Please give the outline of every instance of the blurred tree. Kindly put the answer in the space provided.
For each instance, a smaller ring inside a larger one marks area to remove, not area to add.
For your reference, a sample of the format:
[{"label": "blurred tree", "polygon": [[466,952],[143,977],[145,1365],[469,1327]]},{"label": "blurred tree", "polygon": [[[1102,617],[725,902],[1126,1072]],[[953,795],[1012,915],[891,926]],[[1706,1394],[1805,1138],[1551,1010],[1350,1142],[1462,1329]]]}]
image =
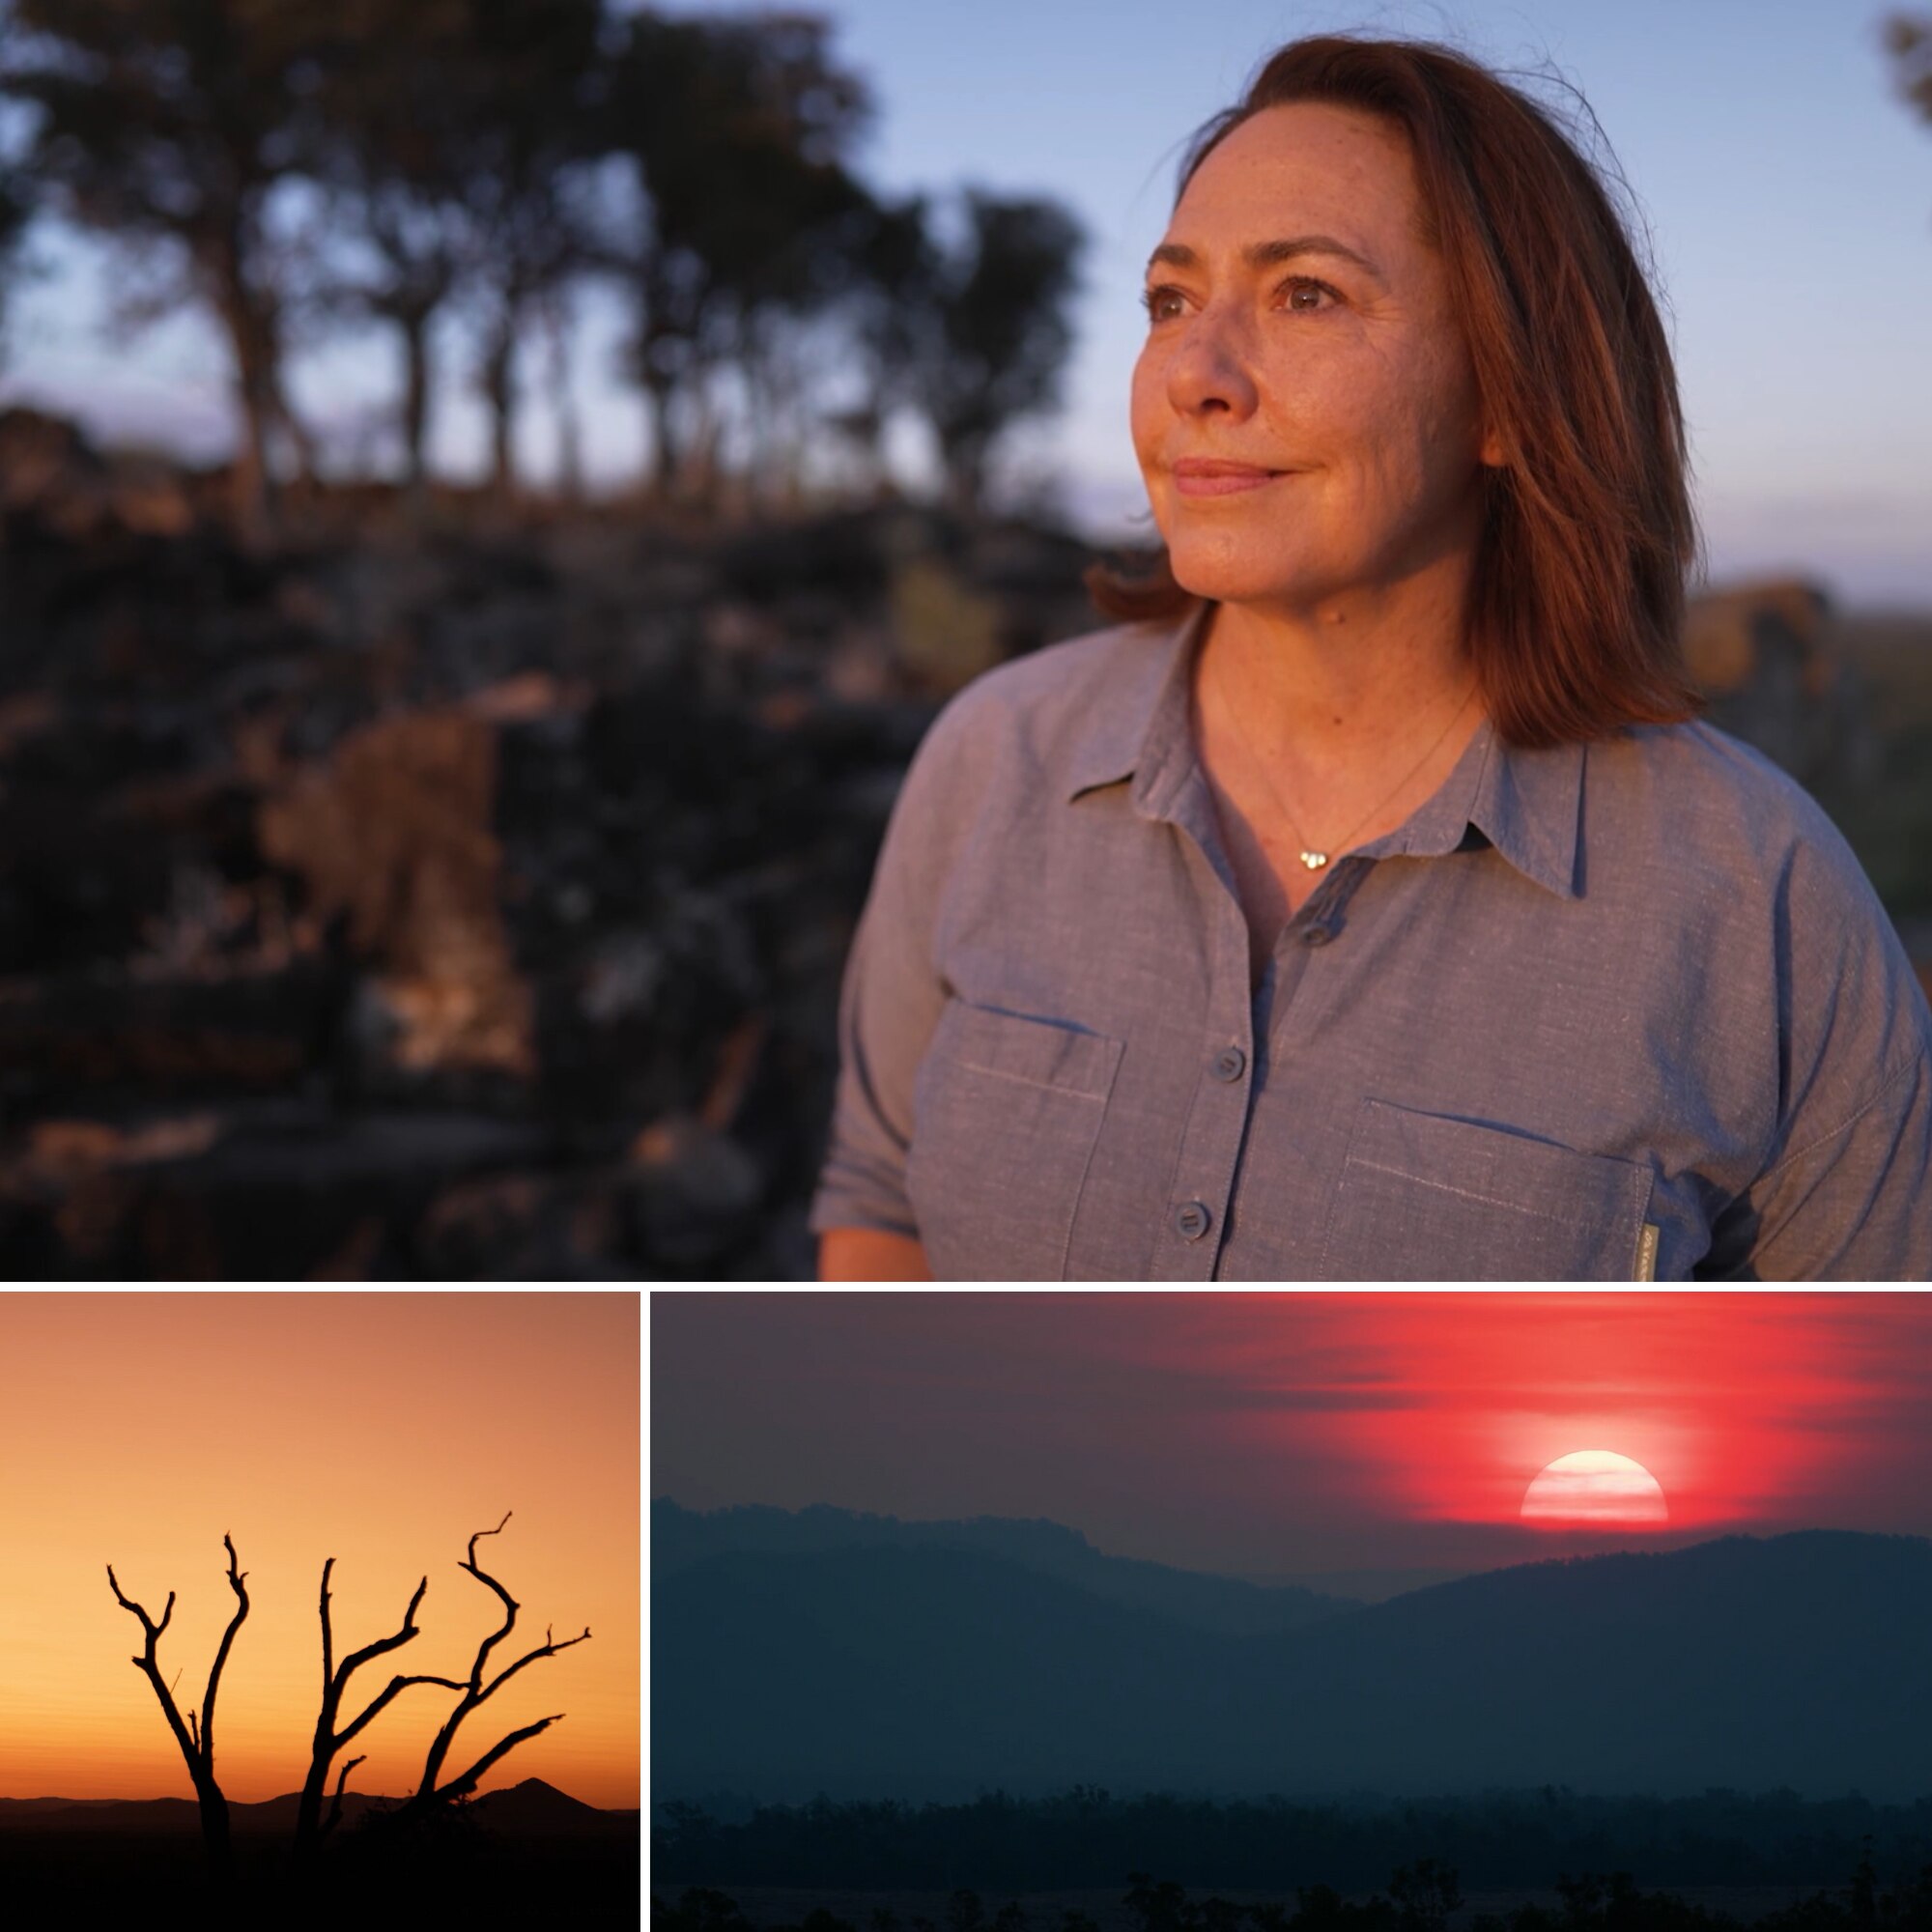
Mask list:
[{"label": "blurred tree", "polygon": [[727,274],[729,354],[747,397],[750,469],[772,495],[795,495],[799,486],[811,384],[819,363],[809,352],[808,335],[813,321],[833,315],[855,275],[848,249],[871,197],[839,164],[807,161],[777,144],[750,149],[746,156],[748,181],[739,232],[718,256]]},{"label": "blurred tree", "polygon": [[[21,162],[21,138],[17,129],[7,129],[12,136],[0,150],[0,366],[6,361],[6,327],[14,296],[35,270],[27,256],[27,233],[35,215],[39,183]],[[0,47],[7,43],[14,27],[7,0],[0,0]]]},{"label": "blurred tree", "polygon": [[942,256],[918,391],[919,405],[932,425],[952,499],[961,514],[976,515],[984,497],[989,461],[1001,439],[1016,421],[1055,408],[1073,335],[1068,308],[1086,238],[1071,212],[1046,199],[1005,200],[968,189],[965,245]]},{"label": "blurred tree", "polygon": [[467,255],[462,216],[467,102],[459,80],[472,24],[469,0],[422,0],[401,11],[377,0],[341,0],[317,101],[316,169],[345,241],[370,263],[338,271],[325,298],[330,312],[373,317],[393,327],[402,342],[404,376],[399,422],[408,489],[419,502],[424,482],[428,414],[433,395],[432,327],[455,291]]},{"label": "blurred tree", "polygon": [[407,9],[383,0],[339,0],[318,101],[318,167],[346,229],[374,272],[343,277],[337,301],[394,325],[404,341],[405,378],[401,423],[409,482],[418,495],[424,478],[427,413],[433,392],[432,324],[453,298],[469,301],[480,336],[479,382],[492,415],[493,481],[504,493],[513,481],[514,357],[521,331],[539,304],[556,355],[567,355],[568,315],[559,285],[583,265],[583,244],[568,190],[573,174],[587,163],[584,140],[602,17],[598,0],[418,0]]},{"label": "blurred tree", "polygon": [[884,438],[894,412],[915,401],[935,308],[941,258],[929,233],[927,198],[920,194],[899,202],[870,200],[853,213],[846,230],[846,254],[851,275],[845,305],[853,331],[864,388],[859,402],[833,419],[833,425],[851,441],[865,465],[875,495],[886,485]]},{"label": "blurred tree", "polygon": [[628,278],[638,313],[629,356],[651,412],[654,485],[668,493],[678,479],[688,442],[675,399],[700,397],[715,368],[734,362],[755,395],[773,366],[773,325],[830,302],[849,277],[840,237],[864,199],[843,162],[871,110],[863,82],[833,64],[827,21],[806,14],[774,14],[746,19],[667,18],[643,12],[627,22],[612,63],[606,139],[634,162],[640,193],[636,233],[618,240],[610,254]]},{"label": "blurred tree", "polygon": [[1902,94],[1922,117],[1932,122],[1932,14],[1899,13],[1887,16],[1881,30],[1884,44],[1894,64],[1894,74]]},{"label": "blurred tree", "polygon": [[[34,213],[34,178],[23,168],[0,156],[0,366],[4,366],[7,327],[12,298],[30,271],[23,243]],[[5,16],[0,13],[0,30],[4,30]]]},{"label": "blurred tree", "polygon": [[475,313],[481,343],[477,378],[492,418],[492,478],[500,495],[513,487],[514,359],[519,342],[533,322],[549,332],[554,361],[565,367],[572,316],[567,288],[593,260],[588,198],[593,182],[601,99],[609,79],[602,58],[603,10],[599,0],[471,0],[476,25],[471,46],[477,91],[466,109],[470,138],[465,171],[465,209],[473,246],[464,285]]},{"label": "blurred tree", "polygon": [[228,339],[242,434],[234,469],[237,512],[245,524],[272,508],[271,432],[281,429],[300,466],[307,464],[307,441],[282,385],[285,329],[307,251],[276,215],[275,196],[297,170],[314,84],[320,0],[14,0],[0,94],[36,111],[24,165],[49,189],[55,210],[128,250],[148,277],[124,286],[118,315],[136,327],[189,301],[205,305]]}]

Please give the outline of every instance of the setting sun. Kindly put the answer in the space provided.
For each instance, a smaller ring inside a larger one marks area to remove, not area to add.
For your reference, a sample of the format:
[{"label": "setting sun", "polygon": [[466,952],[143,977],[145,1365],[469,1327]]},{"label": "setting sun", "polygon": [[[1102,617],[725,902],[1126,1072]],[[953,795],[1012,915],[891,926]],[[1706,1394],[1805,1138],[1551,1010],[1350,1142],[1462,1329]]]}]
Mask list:
[{"label": "setting sun", "polygon": [[1548,1464],[1527,1487],[1520,1514],[1525,1522],[1558,1525],[1658,1523],[1669,1520],[1664,1493],[1654,1476],[1636,1461],[1608,1450],[1584,1450],[1566,1455]]}]

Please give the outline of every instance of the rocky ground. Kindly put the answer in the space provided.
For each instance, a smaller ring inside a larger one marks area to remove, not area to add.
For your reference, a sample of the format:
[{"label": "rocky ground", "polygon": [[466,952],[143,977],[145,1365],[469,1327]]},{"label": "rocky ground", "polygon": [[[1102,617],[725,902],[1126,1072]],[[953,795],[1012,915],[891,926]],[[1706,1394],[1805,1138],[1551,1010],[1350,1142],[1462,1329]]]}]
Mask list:
[{"label": "rocky ground", "polygon": [[8,647],[0,667],[0,1254],[12,1279],[790,1279],[811,1272],[805,1216],[831,1100],[838,978],[898,775],[943,696],[1000,658],[1091,626],[1077,542],[1018,526],[967,530],[918,508],[832,515],[777,530],[723,532],[614,514],[510,523],[446,500],[416,523],[379,498],[311,504],[282,543],[238,544],[198,479],[99,457],[63,424],[0,414],[0,572]]},{"label": "rocky ground", "polygon": [[[801,1279],[812,1271],[806,1216],[832,1098],[838,980],[899,774],[941,700],[992,663],[1097,624],[1079,579],[1093,554],[1069,536],[1009,523],[969,528],[930,509],[890,505],[740,530],[613,509],[512,517],[445,494],[412,514],[384,490],[320,493],[294,506],[283,540],[242,543],[221,519],[219,479],[94,450],[67,424],[14,410],[0,422],[0,1272],[13,1279]],[[1750,677],[1728,699],[1749,720]]]}]

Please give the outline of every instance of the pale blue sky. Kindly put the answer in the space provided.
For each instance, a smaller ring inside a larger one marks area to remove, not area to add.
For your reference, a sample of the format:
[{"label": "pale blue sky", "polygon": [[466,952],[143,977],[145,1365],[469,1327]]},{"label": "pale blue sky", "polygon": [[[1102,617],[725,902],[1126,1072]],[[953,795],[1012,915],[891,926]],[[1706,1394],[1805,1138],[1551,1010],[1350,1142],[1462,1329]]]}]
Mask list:
[{"label": "pale blue sky", "polygon": [[[1345,7],[1263,0],[842,0],[822,9],[837,24],[835,47],[872,82],[881,111],[861,168],[881,188],[944,190],[966,183],[1065,199],[1092,233],[1065,412],[1019,452],[1024,470],[1060,476],[1069,504],[1095,531],[1122,533],[1127,513],[1145,509],[1126,430],[1126,387],[1145,324],[1137,299],[1141,267],[1165,225],[1180,146],[1198,123],[1235,99],[1260,57],[1299,33],[1350,29],[1445,39],[1495,66],[1554,73],[1583,89],[1646,218],[1677,352],[1713,579],[1776,568],[1809,571],[1852,605],[1932,603],[1932,130],[1897,99],[1879,37],[1885,7],[1857,0],[1534,0]],[[122,351],[94,340],[101,270],[86,251],[61,250],[59,275],[26,301],[0,392],[81,406],[98,422],[215,444],[224,425],[221,355],[200,327],[176,322]],[[642,449],[641,411],[608,374],[613,317],[591,316],[581,356],[594,475],[616,478]],[[394,381],[390,350],[374,337],[303,369],[297,392],[314,417],[378,416]],[[436,447],[454,468],[479,459],[482,423],[467,398],[443,409]],[[540,470],[552,441],[535,410],[526,445]]]}]

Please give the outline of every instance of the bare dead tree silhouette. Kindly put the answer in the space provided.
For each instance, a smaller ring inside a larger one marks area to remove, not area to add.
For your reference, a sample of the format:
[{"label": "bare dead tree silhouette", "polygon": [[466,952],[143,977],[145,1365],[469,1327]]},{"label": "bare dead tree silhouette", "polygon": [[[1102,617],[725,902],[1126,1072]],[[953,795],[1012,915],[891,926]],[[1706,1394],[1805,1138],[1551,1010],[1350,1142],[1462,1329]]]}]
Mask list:
[{"label": "bare dead tree silhouette", "polygon": [[185,1761],[196,1794],[211,1876],[221,1887],[232,1879],[233,1863],[227,1803],[213,1774],[213,1720],[219,1681],[236,1635],[249,1609],[244,1573],[237,1573],[237,1555],[229,1534],[222,1538],[229,1556],[228,1580],[240,1602],[215,1655],[199,1714],[191,1707],[185,1725],[169,1686],[162,1683],[156,1662],[157,1643],[171,1617],[176,1596],[171,1590],[158,1625],[140,1605],[128,1599],[121,1590],[110,1563],[106,1573],[118,1603],[140,1620],[146,1636],[145,1655],[130,1660],[149,1679]]},{"label": "bare dead tree silhouette", "polygon": [[394,1815],[397,1823],[417,1822],[445,1809],[472,1793],[481,1776],[517,1746],[541,1733],[564,1714],[546,1717],[504,1737],[459,1776],[440,1783],[441,1771],[462,1721],[527,1664],[590,1638],[587,1626],[580,1636],[557,1642],[547,1626],[545,1643],[527,1652],[485,1684],[484,1675],[491,1652],[512,1633],[521,1606],[497,1579],[477,1565],[475,1546],[480,1537],[499,1535],[511,1515],[508,1511],[495,1529],[476,1532],[469,1539],[468,1559],[458,1566],[492,1589],[506,1607],[504,1624],[480,1644],[468,1684],[457,1687],[465,1693],[431,1744],[416,1791]]},{"label": "bare dead tree silhouette", "polygon": [[323,1698],[313,1739],[311,1764],[299,1798],[294,1848],[298,1859],[311,1855],[339,1822],[346,1777],[363,1759],[360,1755],[341,1767],[327,1822],[321,1821],[321,1808],[331,1764],[337,1752],[355,1738],[401,1691],[415,1685],[432,1684],[462,1692],[468,1686],[453,1679],[429,1675],[395,1676],[358,1716],[338,1731],[336,1727],[349,1679],[359,1666],[409,1642],[419,1634],[414,1619],[427,1588],[427,1577],[422,1578],[409,1604],[401,1628],[394,1634],[376,1640],[334,1663],[329,1585],[334,1557],[324,1562],[319,1604],[323,1655]]}]

